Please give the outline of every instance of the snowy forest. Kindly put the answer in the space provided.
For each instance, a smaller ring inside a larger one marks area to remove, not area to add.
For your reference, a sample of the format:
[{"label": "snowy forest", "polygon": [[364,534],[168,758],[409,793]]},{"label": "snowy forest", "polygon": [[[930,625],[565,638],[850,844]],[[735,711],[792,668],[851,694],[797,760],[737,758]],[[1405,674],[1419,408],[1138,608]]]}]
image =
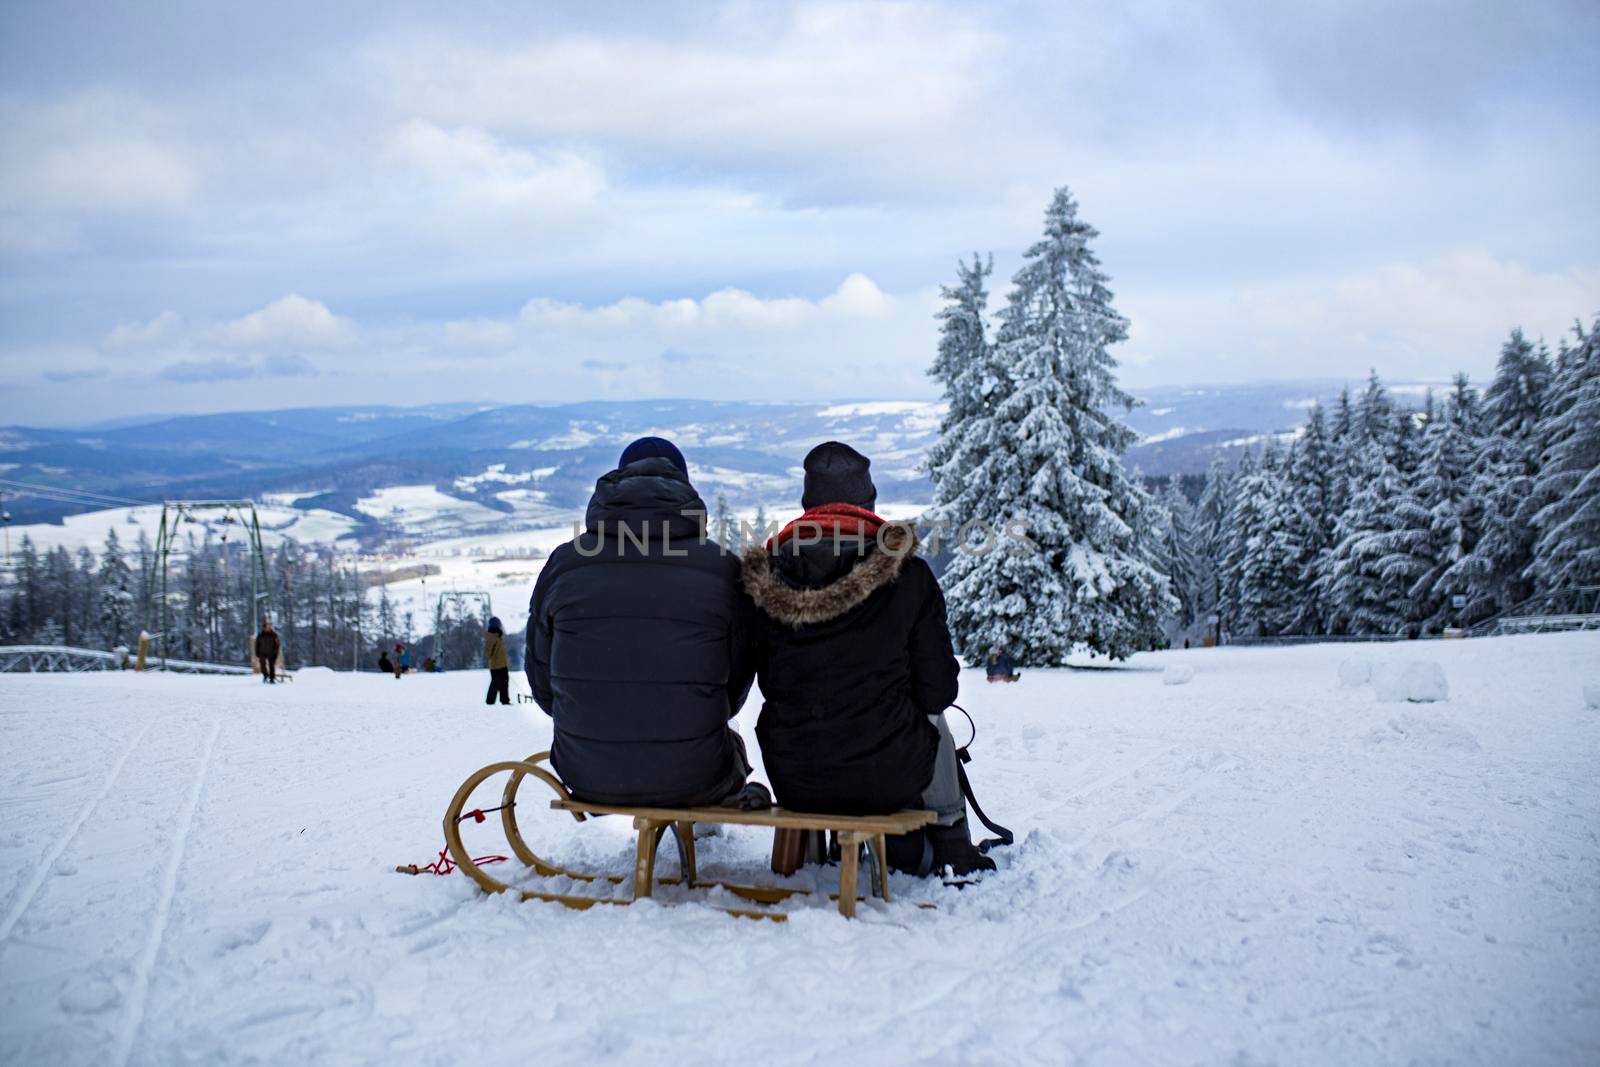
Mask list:
[{"label": "snowy forest", "polygon": [[[0,644],[64,645],[101,649],[136,646],[141,630],[161,631],[159,607],[150,608],[152,547],[142,530],[132,548],[125,547],[113,527],[99,553],[57,547],[42,553],[25,537],[14,558],[13,581],[0,589]],[[287,665],[372,668],[381,649],[397,642],[414,643],[417,620],[391,602],[380,573],[361,573],[349,558],[326,547],[301,545],[291,540],[267,550],[268,598],[262,602],[283,641]],[[252,631],[250,556],[240,546],[190,538],[171,560],[166,654],[176,659],[239,664],[246,662]],[[446,662],[456,665],[476,662],[482,637],[481,619],[448,618],[440,645]],[[426,637],[417,654],[432,652],[434,641]],[[151,651],[158,655],[164,650],[158,636]],[[375,583],[380,587],[375,599],[367,593]]]},{"label": "snowy forest", "polygon": [[1237,636],[1364,634],[1422,636],[1474,625],[1532,596],[1600,583],[1600,320],[1587,329],[1578,323],[1553,355],[1514,330],[1500,352],[1496,374],[1481,394],[1462,373],[1441,397],[1428,392],[1420,408],[1396,402],[1374,372],[1358,398],[1343,393],[1329,413],[1316,406],[1286,445],[1274,439],[1245,455],[1236,469],[1214,464],[1196,500],[1169,486],[1160,498],[1167,514],[1158,556],[1180,601],[1180,630],[1218,615],[1221,630]]},{"label": "snowy forest", "polygon": [[1540,592],[1600,584],[1600,321],[1561,340],[1554,355],[1514,330],[1502,349],[1495,378],[1481,395],[1462,373],[1443,396],[1427,395],[1420,409],[1392,398],[1374,371],[1359,398],[1344,391],[1331,414],[1314,405],[1298,432],[1266,441],[1231,467],[1220,459],[1189,493],[1177,478],[1158,487],[1125,470],[1121,456],[1136,437],[1120,419],[1136,402],[1117,386],[1109,347],[1128,335],[1090,243],[1099,233],[1080,219],[1070,191],[1060,189],[1046,212],[1044,237],[1028,250],[990,338],[987,284],[993,261],[976,257],[958,267],[958,284],[944,288],[940,346],[930,374],[943,385],[949,411],[928,463],[936,492],[931,517],[962,531],[1025,527],[1036,551],[957,552],[945,574],[950,623],[959,650],[972,662],[1001,647],[1024,665],[1057,665],[1078,647],[1120,658],[1137,649],[1192,636],[1372,635],[1422,636],[1471,625]]}]

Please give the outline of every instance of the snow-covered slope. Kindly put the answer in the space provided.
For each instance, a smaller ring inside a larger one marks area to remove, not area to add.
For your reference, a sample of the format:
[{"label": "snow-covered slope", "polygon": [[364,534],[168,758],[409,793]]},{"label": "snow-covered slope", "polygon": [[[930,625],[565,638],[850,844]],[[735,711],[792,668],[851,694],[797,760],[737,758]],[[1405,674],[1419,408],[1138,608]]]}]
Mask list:
[{"label": "snow-covered slope", "polygon": [[[149,1063],[801,1064],[1584,1063],[1600,1056],[1600,784],[1600,715],[1584,707],[1582,685],[1600,683],[1600,633],[1361,648],[1223,649],[1143,655],[1123,667],[1026,673],[1018,686],[988,686],[968,671],[962,698],[980,725],[972,773],[985,806],[1020,833],[997,873],[964,892],[897,877],[895,904],[863,903],[859,922],[842,921],[824,898],[794,904],[788,925],[749,923],[673,899],[584,913],[481,896],[462,876],[406,878],[392,867],[434,857],[446,800],[477,765],[545,748],[549,728],[532,706],[484,708],[480,673],[394,679],[311,671],[275,690],[247,680],[123,675],[0,676],[0,861],[0,1062]],[[530,800],[523,820],[535,847],[575,866],[627,871],[630,828],[618,819],[578,825]],[[1341,688],[1337,665],[1356,654],[1437,660],[1451,687],[1446,704],[1380,705],[1369,688]],[[741,829],[701,843],[712,875],[763,878],[770,837]],[[504,851],[489,823],[468,839],[477,850]],[[1164,667],[1193,666],[1188,685],[1162,685]],[[801,872],[825,888],[835,871]]]}]

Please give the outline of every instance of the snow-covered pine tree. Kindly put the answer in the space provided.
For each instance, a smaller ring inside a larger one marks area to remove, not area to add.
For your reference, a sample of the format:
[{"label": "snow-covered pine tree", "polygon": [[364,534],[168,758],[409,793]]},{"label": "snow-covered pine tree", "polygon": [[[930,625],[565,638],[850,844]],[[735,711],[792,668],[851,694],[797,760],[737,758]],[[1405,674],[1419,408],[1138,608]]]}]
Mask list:
[{"label": "snow-covered pine tree", "polygon": [[114,525],[106,533],[106,544],[101,550],[99,569],[94,576],[94,583],[98,589],[99,640],[104,648],[114,648],[133,637],[128,631],[133,623],[133,576],[122,553],[122,542],[117,536],[117,529]]},{"label": "snow-covered pine tree", "polygon": [[115,527],[108,528],[96,577],[99,603],[98,618],[100,639],[105,648],[112,648],[131,641],[134,636],[131,632],[135,616],[133,576],[124,557]]},{"label": "snow-covered pine tree", "polygon": [[1320,404],[1312,403],[1303,432],[1292,446],[1286,475],[1292,495],[1304,514],[1306,523],[1306,560],[1296,584],[1303,602],[1295,632],[1321,633],[1326,631],[1326,614],[1318,591],[1325,585],[1324,576],[1330,564],[1335,524],[1342,506],[1344,473],[1341,469],[1337,446]]},{"label": "snow-covered pine tree", "polygon": [[1365,441],[1354,459],[1350,499],[1338,523],[1327,597],[1336,633],[1398,634],[1410,624],[1410,603],[1404,592],[1419,576],[1412,559],[1394,535],[1412,522],[1409,509],[1419,506],[1379,440]]},{"label": "snow-covered pine tree", "polygon": [[1062,664],[1077,644],[1120,659],[1158,635],[1160,620],[1175,610],[1167,578],[1152,565],[1158,537],[1157,510],[1144,489],[1125,471],[1120,457],[1137,436],[1119,419],[1134,403],[1116,384],[1110,346],[1127,338],[1127,321],[1112,307],[1112,294],[1089,243],[1099,233],[1080,219],[1071,193],[1062,187],[1046,210],[1044,238],[1028,249],[1001,317],[996,358],[1008,371],[982,443],[983,462],[968,475],[983,481],[970,513],[957,516],[965,527],[976,521],[996,535],[1023,527],[1032,546],[1014,551],[1015,540],[998,536],[993,552],[958,551],[946,574],[951,626],[959,648],[969,659],[980,657],[992,645],[1004,646],[1024,665]]},{"label": "snow-covered pine tree", "polygon": [[948,408],[941,422],[941,434],[928,451],[926,464],[934,489],[933,505],[928,516],[952,536],[980,509],[982,497],[990,490],[983,468],[993,446],[993,410],[1007,376],[995,360],[985,321],[988,299],[987,278],[992,272],[992,260],[974,255],[971,264],[957,263],[958,284],[940,288],[945,305],[940,311],[940,344],[929,375],[941,383]]},{"label": "snow-covered pine tree", "polygon": [[[1451,395],[1424,431],[1416,494],[1429,515],[1429,568],[1412,587],[1411,594],[1425,630],[1436,632],[1448,626],[1468,624],[1493,612],[1493,603],[1473,574],[1471,561],[1482,519],[1482,507],[1472,494],[1472,466],[1480,443],[1481,423],[1478,397],[1465,374],[1457,374]],[[1453,596],[1467,597],[1465,608],[1452,607]]]},{"label": "snow-covered pine tree", "polygon": [[1384,388],[1376,370],[1372,369],[1369,373],[1367,385],[1354,410],[1352,432],[1354,437],[1363,443],[1378,442],[1387,448],[1390,444],[1395,425],[1393,402]]},{"label": "snow-covered pine tree", "polygon": [[1178,476],[1174,475],[1167,482],[1159,499],[1164,519],[1161,552],[1162,569],[1170,578],[1172,592],[1178,604],[1177,614],[1174,618],[1175,630],[1181,633],[1192,626],[1197,616],[1198,540],[1195,531],[1194,507],[1182,491]]},{"label": "snow-covered pine tree", "polygon": [[1589,331],[1577,328],[1577,345],[1563,353],[1548,412],[1539,425],[1537,436],[1543,444],[1543,457],[1533,498],[1540,504],[1532,519],[1537,535],[1530,571],[1540,590],[1550,591],[1600,584],[1600,317]]},{"label": "snow-covered pine tree", "polygon": [[1512,606],[1534,592],[1530,569],[1536,532],[1532,518],[1539,507],[1534,495],[1539,467],[1540,444],[1537,435],[1551,374],[1547,354],[1527,341],[1519,330],[1513,330],[1500,352],[1495,376],[1483,397],[1483,431],[1473,468],[1471,493],[1482,506],[1482,524],[1469,566],[1480,584],[1474,594],[1491,598],[1496,611]]},{"label": "snow-covered pine tree", "polygon": [[60,627],[59,639],[48,643],[76,644],[82,637],[83,620],[77,617],[73,559],[64,546],[57,545],[45,555],[45,594],[50,604],[49,617]]},{"label": "snow-covered pine tree", "polygon": [[1245,449],[1228,483],[1229,501],[1221,519],[1216,538],[1217,613],[1222,628],[1229,633],[1251,635],[1258,632],[1252,606],[1243,587],[1249,554],[1253,551],[1252,534],[1263,525],[1265,501],[1257,471],[1258,457],[1254,451]]},{"label": "snow-covered pine tree", "polygon": [[1196,609],[1199,617],[1207,619],[1219,611],[1221,598],[1221,562],[1226,553],[1227,520],[1233,497],[1232,484],[1233,472],[1224,456],[1213,456],[1195,511],[1194,527],[1198,549],[1196,564]]},{"label": "snow-covered pine tree", "polygon": [[726,551],[737,551],[736,537],[731,510],[725,494],[719,492],[716,496],[711,526],[713,539]]},{"label": "snow-covered pine tree", "polygon": [[1513,440],[1532,440],[1537,430],[1542,414],[1545,394],[1550,385],[1552,369],[1547,351],[1527,340],[1519,327],[1513,330],[1501,349],[1495,376],[1483,397],[1485,414],[1493,431]]}]

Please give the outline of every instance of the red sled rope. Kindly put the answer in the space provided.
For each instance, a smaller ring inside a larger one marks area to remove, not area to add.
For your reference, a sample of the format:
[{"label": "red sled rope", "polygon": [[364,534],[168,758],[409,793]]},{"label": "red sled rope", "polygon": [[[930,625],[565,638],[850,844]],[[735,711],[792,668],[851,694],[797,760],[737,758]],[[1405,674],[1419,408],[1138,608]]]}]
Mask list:
[{"label": "red sled rope", "polygon": [[[437,860],[427,865],[406,864],[395,867],[397,872],[413,875],[428,873],[436,875],[447,875],[457,870],[457,865],[449,856],[447,848],[439,851]],[[463,813],[457,820],[458,824],[470,818],[477,823],[484,823],[487,813],[491,813],[513,805],[503,805],[488,809],[476,809]],[[508,857],[496,854],[473,858],[473,862],[479,866],[507,861]]]}]

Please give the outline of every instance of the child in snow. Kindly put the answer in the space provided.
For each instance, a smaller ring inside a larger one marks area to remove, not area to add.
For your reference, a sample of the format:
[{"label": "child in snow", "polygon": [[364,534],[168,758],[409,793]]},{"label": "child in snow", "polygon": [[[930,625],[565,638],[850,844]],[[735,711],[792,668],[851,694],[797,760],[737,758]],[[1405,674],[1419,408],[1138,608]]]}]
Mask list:
[{"label": "child in snow", "polygon": [[1010,655],[998,646],[993,646],[990,651],[986,667],[987,681],[992,682],[1015,682],[1020,677],[1016,671],[1014,662]]}]

